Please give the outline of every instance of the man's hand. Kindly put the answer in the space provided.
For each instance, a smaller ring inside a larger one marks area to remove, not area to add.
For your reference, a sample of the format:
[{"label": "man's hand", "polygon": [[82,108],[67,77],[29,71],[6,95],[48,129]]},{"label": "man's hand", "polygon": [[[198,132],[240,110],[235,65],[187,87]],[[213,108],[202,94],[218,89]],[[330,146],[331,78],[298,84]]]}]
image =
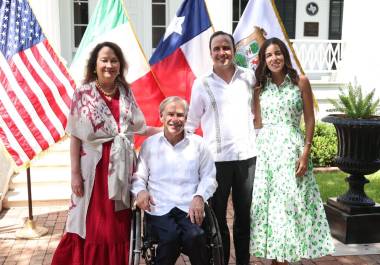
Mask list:
[{"label": "man's hand", "polygon": [[190,205],[188,216],[189,217],[190,217],[192,223],[194,223],[198,225],[201,225],[203,221],[204,217],[204,201],[202,197],[198,195],[195,195]]},{"label": "man's hand", "polygon": [[149,193],[148,191],[142,190],[144,191],[140,191],[137,195],[136,201],[136,205],[141,209],[145,211],[151,211],[150,205],[155,205],[154,201],[152,197]]}]

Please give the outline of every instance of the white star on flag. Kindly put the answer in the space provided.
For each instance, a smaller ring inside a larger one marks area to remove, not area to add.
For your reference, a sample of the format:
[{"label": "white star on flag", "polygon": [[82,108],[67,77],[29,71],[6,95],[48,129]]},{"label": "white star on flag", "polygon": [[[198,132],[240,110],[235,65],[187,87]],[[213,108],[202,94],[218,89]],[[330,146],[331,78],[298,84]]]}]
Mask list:
[{"label": "white star on flag", "polygon": [[164,41],[173,33],[175,32],[181,35],[182,35],[182,25],[185,20],[185,17],[183,16],[181,17],[176,17],[172,20],[165,33],[164,37]]}]

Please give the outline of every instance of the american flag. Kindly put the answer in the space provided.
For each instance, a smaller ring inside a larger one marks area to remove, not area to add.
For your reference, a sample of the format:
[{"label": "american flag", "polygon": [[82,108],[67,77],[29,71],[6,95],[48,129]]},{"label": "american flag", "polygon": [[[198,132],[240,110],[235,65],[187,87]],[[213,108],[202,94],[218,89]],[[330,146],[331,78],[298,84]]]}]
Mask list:
[{"label": "american flag", "polygon": [[41,152],[62,138],[67,121],[71,99],[75,85],[68,72],[48,42],[29,5],[27,0],[0,0],[0,113],[0,139],[18,166],[25,164]]}]

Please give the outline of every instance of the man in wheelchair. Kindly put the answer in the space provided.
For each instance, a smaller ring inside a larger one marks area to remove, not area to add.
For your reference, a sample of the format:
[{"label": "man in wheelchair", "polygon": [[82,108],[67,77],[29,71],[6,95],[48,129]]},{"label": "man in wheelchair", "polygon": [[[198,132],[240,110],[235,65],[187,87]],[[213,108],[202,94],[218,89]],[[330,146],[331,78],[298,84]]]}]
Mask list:
[{"label": "man in wheelchair", "polygon": [[163,265],[174,265],[181,251],[188,255],[192,265],[203,265],[208,264],[208,255],[205,232],[201,227],[204,216],[204,204],[215,192],[217,185],[215,177],[216,172],[214,162],[211,154],[200,136],[193,134],[187,134],[184,129],[188,111],[188,103],[180,97],[168,97],[160,105],[160,118],[164,128],[163,132],[152,136],[145,140],[141,148],[137,164],[137,169],[132,178],[132,192],[136,199],[136,203],[139,208],[145,211],[145,218],[158,238],[158,245],[154,264]]}]

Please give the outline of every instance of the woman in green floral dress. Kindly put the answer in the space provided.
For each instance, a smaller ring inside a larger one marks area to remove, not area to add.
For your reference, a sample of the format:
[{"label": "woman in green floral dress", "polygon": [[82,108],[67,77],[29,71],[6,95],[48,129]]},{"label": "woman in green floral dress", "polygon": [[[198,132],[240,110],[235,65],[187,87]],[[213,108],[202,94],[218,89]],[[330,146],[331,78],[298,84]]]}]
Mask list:
[{"label": "woman in green floral dress", "polygon": [[[286,264],[297,261],[303,258],[315,258],[330,254],[335,250],[333,245],[318,187],[312,172],[312,164],[309,158],[315,123],[311,86],[307,77],[298,74],[292,67],[288,50],[284,43],[276,38],[265,40],[259,52],[259,64],[256,71],[257,82],[254,99],[255,126],[261,129],[258,135],[257,142],[258,154],[253,192],[253,199],[251,209],[251,222],[250,251],[253,256],[272,259],[272,264]],[[305,137],[301,132],[300,120],[303,113],[306,131]]]}]

